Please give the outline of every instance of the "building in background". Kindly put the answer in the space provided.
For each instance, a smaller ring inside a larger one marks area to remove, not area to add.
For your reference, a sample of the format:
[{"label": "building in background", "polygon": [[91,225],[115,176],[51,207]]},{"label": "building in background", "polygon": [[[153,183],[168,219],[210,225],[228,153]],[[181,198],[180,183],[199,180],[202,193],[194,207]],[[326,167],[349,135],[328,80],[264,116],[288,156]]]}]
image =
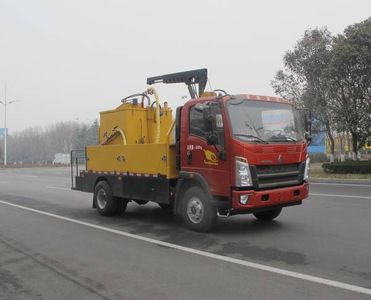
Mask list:
[{"label": "building in background", "polygon": [[[343,160],[352,158],[352,139],[350,134],[346,132],[339,132],[341,133],[334,132],[333,134],[335,142],[335,151],[334,155],[335,159]],[[312,134],[312,141],[307,151],[311,154],[325,154],[329,157],[331,153],[330,149],[330,144],[325,131],[320,131]],[[371,137],[369,137],[365,145],[357,154],[360,159],[371,159]]]},{"label": "building in background", "polygon": [[326,153],[326,133],[321,131],[312,135],[312,140],[310,146],[308,147],[308,151],[310,154],[319,153]]},{"label": "building in background", "polygon": [[54,159],[52,163],[55,164],[69,165],[70,163],[70,154],[68,153],[56,153],[54,157]]}]

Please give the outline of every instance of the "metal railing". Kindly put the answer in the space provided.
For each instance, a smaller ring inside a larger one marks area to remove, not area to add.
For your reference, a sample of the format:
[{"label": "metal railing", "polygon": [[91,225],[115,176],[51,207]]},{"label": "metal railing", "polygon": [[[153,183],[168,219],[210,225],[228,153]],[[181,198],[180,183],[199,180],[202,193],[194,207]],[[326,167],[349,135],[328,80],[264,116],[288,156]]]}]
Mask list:
[{"label": "metal railing", "polygon": [[72,150],[71,153],[70,157],[71,161],[70,163],[71,167],[71,187],[72,189],[76,187],[75,176],[79,176],[79,172],[83,170],[86,170],[86,160],[87,162],[86,155],[86,150],[84,149],[81,149],[77,150]]}]

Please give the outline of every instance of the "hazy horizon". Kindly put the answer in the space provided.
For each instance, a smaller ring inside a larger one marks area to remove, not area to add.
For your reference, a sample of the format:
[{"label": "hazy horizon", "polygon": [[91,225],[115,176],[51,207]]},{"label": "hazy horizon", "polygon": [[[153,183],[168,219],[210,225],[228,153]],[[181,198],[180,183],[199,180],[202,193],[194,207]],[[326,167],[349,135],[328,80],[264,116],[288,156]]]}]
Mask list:
[{"label": "hazy horizon", "polygon": [[[309,2],[287,1],[218,1],[192,1],[180,2],[166,0],[152,1],[65,1],[61,2],[43,1],[12,1],[0,0],[0,100],[4,100],[4,87],[7,86],[7,99],[17,101],[8,106],[7,122],[10,133],[32,126],[44,126],[60,121],[74,121],[92,122],[99,117],[99,111],[115,108],[124,96],[146,90],[146,77],[199,68],[208,68],[212,88],[222,88],[231,93],[244,93],[274,95],[270,82],[278,69],[282,68],[282,59],[285,52],[293,47],[306,29],[326,26],[334,34],[339,34],[348,26],[368,18],[371,11],[371,1],[338,1],[329,3],[316,0]],[[173,108],[183,103],[182,96],[188,95],[185,85],[156,85],[162,101],[168,101]],[[4,123],[3,105],[0,105],[0,129]]]}]

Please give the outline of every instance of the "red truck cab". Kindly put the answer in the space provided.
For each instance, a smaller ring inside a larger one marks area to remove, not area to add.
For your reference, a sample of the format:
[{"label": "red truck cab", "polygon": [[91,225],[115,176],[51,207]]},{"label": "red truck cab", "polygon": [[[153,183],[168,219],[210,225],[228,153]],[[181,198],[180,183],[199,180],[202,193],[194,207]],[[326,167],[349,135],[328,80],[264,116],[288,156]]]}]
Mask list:
[{"label": "red truck cab", "polygon": [[259,219],[269,220],[278,216],[281,211],[282,207],[300,204],[308,195],[308,180],[309,160],[307,153],[307,145],[302,122],[298,113],[291,104],[282,98],[251,95],[223,96],[201,98],[189,101],[178,111],[181,121],[177,121],[180,126],[179,150],[181,177],[195,176],[210,192],[210,197],[219,214],[228,215],[247,213],[254,213]]}]

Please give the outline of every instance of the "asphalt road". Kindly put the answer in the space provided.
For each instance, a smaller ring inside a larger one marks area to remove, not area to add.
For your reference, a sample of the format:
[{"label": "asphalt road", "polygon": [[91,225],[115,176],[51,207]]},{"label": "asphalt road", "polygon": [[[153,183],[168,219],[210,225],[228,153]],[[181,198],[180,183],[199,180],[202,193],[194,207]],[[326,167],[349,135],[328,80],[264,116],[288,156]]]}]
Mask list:
[{"label": "asphalt road", "polygon": [[371,185],[317,183],[310,186],[310,197],[300,206],[286,208],[278,219],[270,223],[261,223],[249,215],[236,216],[221,219],[215,233],[203,234],[188,231],[177,218],[153,204],[141,206],[131,202],[124,216],[111,218],[101,217],[91,207],[92,195],[70,190],[69,168],[48,169],[14,169],[0,170],[0,299],[232,299],[371,299]]}]

